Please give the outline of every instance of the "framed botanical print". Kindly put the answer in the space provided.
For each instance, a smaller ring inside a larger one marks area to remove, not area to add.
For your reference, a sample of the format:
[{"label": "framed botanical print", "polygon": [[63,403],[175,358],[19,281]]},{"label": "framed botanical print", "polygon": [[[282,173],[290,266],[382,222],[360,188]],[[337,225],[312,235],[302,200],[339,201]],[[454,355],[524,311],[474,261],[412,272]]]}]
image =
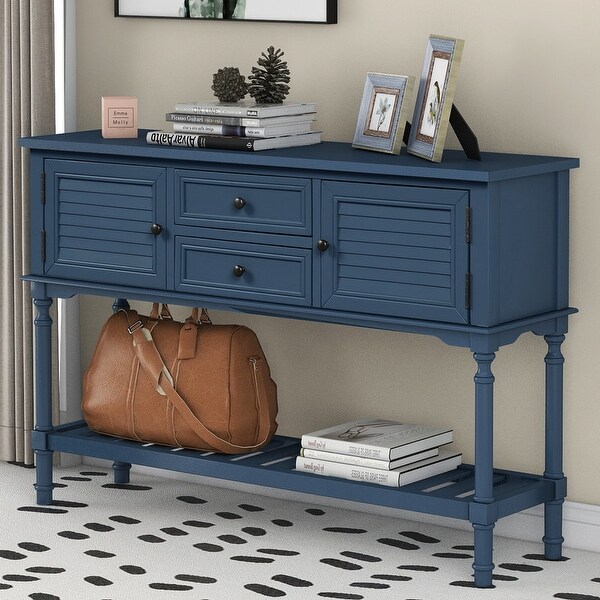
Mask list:
[{"label": "framed botanical print", "polygon": [[352,147],[395,154],[399,154],[404,130],[408,114],[408,100],[411,96],[415,77],[371,72],[367,74]]},{"label": "framed botanical print", "polygon": [[408,152],[435,162],[441,161],[447,133],[460,63],[462,56],[464,41],[459,39],[432,35],[429,39],[419,86],[414,114],[407,148]]},{"label": "framed botanical print", "polygon": [[214,19],[268,21],[283,21],[321,23],[337,23],[337,0],[115,0],[115,16],[124,17],[164,17],[188,19]]}]

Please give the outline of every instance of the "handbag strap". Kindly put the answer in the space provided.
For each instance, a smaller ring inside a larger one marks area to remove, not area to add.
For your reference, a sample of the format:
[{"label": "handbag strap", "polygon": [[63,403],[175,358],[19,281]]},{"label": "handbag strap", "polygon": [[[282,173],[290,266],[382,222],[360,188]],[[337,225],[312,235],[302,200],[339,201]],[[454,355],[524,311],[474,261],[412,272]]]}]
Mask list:
[{"label": "handbag strap", "polygon": [[261,441],[256,444],[247,446],[234,444],[220,437],[208,429],[194,414],[186,402],[175,389],[173,378],[158,351],[150,332],[143,324],[135,310],[128,310],[127,315],[134,321],[128,326],[128,331],[132,335],[134,349],[140,364],[152,382],[158,393],[166,397],[186,422],[198,436],[206,441],[219,451],[225,453],[245,452],[258,449],[270,438],[270,419],[267,411],[259,404],[259,437]]}]

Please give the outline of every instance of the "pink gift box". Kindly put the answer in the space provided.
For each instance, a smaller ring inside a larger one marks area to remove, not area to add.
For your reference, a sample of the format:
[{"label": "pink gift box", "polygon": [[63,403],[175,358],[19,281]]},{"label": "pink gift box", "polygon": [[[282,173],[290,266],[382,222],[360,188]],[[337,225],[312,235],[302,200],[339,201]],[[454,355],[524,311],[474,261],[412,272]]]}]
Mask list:
[{"label": "pink gift box", "polygon": [[138,101],[137,97],[126,96],[122,97],[102,97],[102,134],[103,138],[136,138],[138,135],[137,118],[138,108]]}]

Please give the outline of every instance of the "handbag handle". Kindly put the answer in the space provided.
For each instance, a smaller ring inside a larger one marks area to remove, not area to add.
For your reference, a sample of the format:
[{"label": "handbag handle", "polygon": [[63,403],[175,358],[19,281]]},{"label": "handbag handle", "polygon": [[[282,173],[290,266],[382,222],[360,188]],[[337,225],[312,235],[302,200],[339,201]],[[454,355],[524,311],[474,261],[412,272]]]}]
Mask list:
[{"label": "handbag handle", "polygon": [[144,327],[137,312],[133,310],[129,310],[127,315],[132,317],[133,323],[129,325],[128,330],[133,338],[134,349],[139,362],[153,384],[158,393],[166,397],[186,422],[198,436],[208,442],[219,451],[225,453],[236,453],[240,451],[246,452],[258,449],[270,438],[270,419],[266,411],[259,405],[259,436],[262,440],[256,444],[247,446],[234,444],[220,437],[211,431],[198,419],[185,401],[175,389],[173,385],[173,379],[157,349],[150,331]]},{"label": "handbag handle", "polygon": [[[148,318],[152,320],[164,319],[173,320],[168,304],[164,303],[162,305],[162,309],[160,303],[156,302],[153,303],[151,311]],[[199,322],[203,324],[212,324],[212,322],[205,307],[199,310],[198,307],[194,307],[190,316],[185,321]]]}]

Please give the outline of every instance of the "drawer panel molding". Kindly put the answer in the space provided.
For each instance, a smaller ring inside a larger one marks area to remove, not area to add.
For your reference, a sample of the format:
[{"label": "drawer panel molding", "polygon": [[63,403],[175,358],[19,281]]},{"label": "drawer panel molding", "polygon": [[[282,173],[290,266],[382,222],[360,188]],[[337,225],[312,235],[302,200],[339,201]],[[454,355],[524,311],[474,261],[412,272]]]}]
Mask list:
[{"label": "drawer panel molding", "polygon": [[175,224],[208,227],[234,228],[238,230],[311,236],[312,211],[311,206],[311,179],[289,178],[182,170],[175,170]]},{"label": "drawer panel molding", "polygon": [[176,291],[180,291],[250,300],[261,300],[272,302],[307,306],[311,304],[311,250],[303,248],[275,248],[267,244],[254,244],[227,242],[211,239],[177,237],[175,241],[176,249],[176,262],[179,266],[175,287]]}]

